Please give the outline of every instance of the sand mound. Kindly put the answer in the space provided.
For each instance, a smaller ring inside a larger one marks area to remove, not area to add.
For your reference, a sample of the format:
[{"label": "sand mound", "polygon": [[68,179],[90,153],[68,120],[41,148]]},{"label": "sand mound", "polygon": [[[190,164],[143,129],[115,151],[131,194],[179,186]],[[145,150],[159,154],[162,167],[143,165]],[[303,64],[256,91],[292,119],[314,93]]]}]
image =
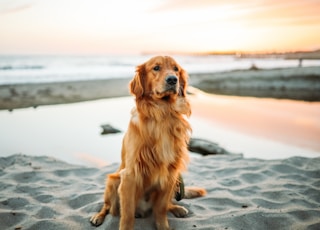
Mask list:
[{"label": "sand mound", "polygon": [[[184,175],[186,184],[205,187],[208,191],[207,197],[190,200],[183,200],[179,202],[190,211],[189,217],[178,219],[169,214],[169,222],[172,228],[177,229],[314,229],[320,229],[320,158],[312,159],[297,157],[281,160],[268,161],[253,159],[245,159],[240,155],[221,155],[194,159],[189,167],[189,172]],[[0,158],[0,229],[95,229],[89,222],[89,217],[101,208],[104,186],[105,174],[115,171],[118,165],[114,164],[100,169],[71,165],[49,157],[34,157],[21,155]],[[97,229],[118,229],[119,217],[109,216],[105,220],[104,224]],[[153,223],[152,216],[144,219],[136,219],[135,229],[153,229]]]}]

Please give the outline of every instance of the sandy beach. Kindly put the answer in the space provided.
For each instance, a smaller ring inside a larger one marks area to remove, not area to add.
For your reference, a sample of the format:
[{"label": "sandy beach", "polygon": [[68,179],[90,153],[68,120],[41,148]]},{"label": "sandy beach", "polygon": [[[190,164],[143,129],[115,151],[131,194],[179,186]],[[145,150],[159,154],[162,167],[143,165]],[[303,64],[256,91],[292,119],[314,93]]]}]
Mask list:
[{"label": "sandy beach", "polygon": [[[246,159],[239,155],[222,155],[193,159],[189,167],[189,172],[184,175],[186,185],[204,186],[208,192],[207,197],[189,200],[183,200],[178,202],[189,210],[189,215],[185,218],[176,218],[169,214],[169,222],[172,228],[177,229],[289,229],[319,229],[320,201],[319,197],[320,187],[319,179],[320,175],[320,158],[313,159],[298,157],[281,160],[270,160]],[[89,219],[92,214],[98,211],[102,204],[105,174],[113,172],[119,165],[114,164],[101,168],[96,168],[73,165],[63,162],[51,157],[36,157],[21,155],[11,155],[13,156],[0,158],[1,176],[0,189],[0,229],[7,229],[111,229],[118,229],[119,217],[107,216],[102,226],[97,228],[90,225]],[[151,217],[136,220],[134,229],[153,229],[153,221]]]},{"label": "sandy beach", "polygon": [[[98,228],[92,227],[89,222],[90,216],[101,208],[104,187],[105,175],[116,170],[120,161],[121,140],[126,129],[134,99],[128,95],[127,86],[129,79],[118,80],[63,83],[28,84],[0,87],[0,131],[0,229],[118,229],[119,218],[108,216],[103,225]],[[201,186],[207,189],[208,196],[192,200],[183,200],[179,202],[191,212],[187,218],[178,219],[169,214],[169,223],[173,229],[320,229],[320,223],[320,143],[320,102],[306,102],[302,100],[281,100],[269,98],[239,97],[208,94],[190,86],[189,92],[193,111],[190,121],[193,128],[193,137],[205,139],[217,143],[231,154],[203,157],[192,152],[189,170],[184,176],[186,184]],[[152,217],[136,220],[135,229],[153,229]],[[117,134],[101,135],[101,126],[108,123],[123,132]]]}]

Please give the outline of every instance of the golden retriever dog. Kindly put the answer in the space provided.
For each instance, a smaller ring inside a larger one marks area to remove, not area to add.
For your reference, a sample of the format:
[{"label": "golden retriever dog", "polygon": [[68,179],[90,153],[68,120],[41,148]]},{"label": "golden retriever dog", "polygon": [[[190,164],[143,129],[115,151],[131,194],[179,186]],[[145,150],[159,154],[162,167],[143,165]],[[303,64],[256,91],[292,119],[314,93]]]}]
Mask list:
[{"label": "golden retriever dog", "polygon": [[188,75],[175,60],[168,56],[156,56],[136,68],[136,74],[129,86],[131,94],[135,95],[136,106],[132,111],[129,126],[122,143],[121,164],[116,173],[108,174],[104,196],[104,204],[100,212],[94,215],[90,220],[93,225],[98,226],[103,223],[105,216],[109,213],[115,216],[120,214],[120,224],[119,229],[124,230],[133,229],[135,217],[143,217],[152,211],[154,217],[156,230],[169,229],[167,212],[171,212],[177,217],[185,217],[188,213],[187,209],[172,202],[176,193],[180,195],[184,193],[184,198],[191,198],[205,195],[206,191],[202,188],[186,187],[184,192],[181,186],[181,173],[186,170],[186,165],[189,160],[187,145],[191,134],[191,127],[186,118],[190,116],[191,110],[189,102],[186,96]]}]

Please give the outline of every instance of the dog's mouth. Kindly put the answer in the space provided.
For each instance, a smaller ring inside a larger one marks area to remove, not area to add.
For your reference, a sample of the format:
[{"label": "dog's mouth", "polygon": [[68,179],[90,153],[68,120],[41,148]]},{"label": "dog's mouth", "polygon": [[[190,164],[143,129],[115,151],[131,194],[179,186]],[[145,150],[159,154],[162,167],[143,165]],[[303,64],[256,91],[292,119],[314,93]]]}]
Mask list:
[{"label": "dog's mouth", "polygon": [[169,86],[171,87],[167,87],[164,91],[163,93],[166,94],[177,94],[178,92],[178,91],[177,87]]},{"label": "dog's mouth", "polygon": [[157,97],[162,99],[166,99],[170,98],[170,97],[178,94],[178,88],[177,86],[173,86],[169,85],[167,86],[166,86],[164,90],[159,92],[158,90],[156,93]]}]

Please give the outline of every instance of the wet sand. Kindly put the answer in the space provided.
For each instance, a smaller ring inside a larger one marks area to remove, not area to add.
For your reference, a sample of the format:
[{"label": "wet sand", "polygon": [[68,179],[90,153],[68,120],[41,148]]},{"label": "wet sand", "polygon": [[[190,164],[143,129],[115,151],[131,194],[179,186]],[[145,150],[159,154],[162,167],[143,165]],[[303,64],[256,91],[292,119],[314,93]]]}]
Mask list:
[{"label": "wet sand", "polygon": [[[194,74],[190,75],[190,85],[210,93],[229,95],[290,99],[310,101],[320,101],[320,67],[298,67],[291,68],[264,70],[242,70],[218,73],[198,74]],[[45,83],[0,85],[0,110],[6,109],[11,110],[19,108],[36,107],[43,105],[61,104],[78,102],[106,98],[128,96],[128,84],[131,78],[124,78],[122,79],[116,79],[94,80]]]}]

